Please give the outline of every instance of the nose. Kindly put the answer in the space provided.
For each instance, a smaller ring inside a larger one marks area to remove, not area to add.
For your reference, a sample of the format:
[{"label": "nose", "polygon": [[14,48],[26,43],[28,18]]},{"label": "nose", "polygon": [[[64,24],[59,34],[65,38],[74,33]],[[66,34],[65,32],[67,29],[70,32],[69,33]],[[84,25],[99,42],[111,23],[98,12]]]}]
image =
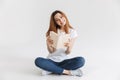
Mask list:
[{"label": "nose", "polygon": [[62,23],[62,19],[58,20],[61,22],[59,23]]}]

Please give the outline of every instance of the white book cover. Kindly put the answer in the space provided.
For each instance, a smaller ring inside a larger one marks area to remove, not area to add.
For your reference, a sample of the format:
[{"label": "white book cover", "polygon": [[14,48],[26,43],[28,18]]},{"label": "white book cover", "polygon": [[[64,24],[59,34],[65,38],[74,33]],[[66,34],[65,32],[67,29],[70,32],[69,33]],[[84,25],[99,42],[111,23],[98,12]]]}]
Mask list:
[{"label": "white book cover", "polygon": [[52,46],[57,49],[61,48],[65,48],[64,43],[68,42],[70,38],[70,34],[65,34],[59,35],[56,33],[52,31],[50,31],[50,37],[53,41],[53,45]]}]

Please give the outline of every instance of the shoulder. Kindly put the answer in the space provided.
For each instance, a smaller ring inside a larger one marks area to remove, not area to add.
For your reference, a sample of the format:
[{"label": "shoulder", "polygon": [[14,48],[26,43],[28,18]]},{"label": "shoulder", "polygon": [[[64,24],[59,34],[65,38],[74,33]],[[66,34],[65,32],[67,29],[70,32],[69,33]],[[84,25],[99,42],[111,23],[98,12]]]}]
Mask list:
[{"label": "shoulder", "polygon": [[69,32],[70,32],[70,36],[73,38],[78,36],[76,29],[70,29]]},{"label": "shoulder", "polygon": [[70,33],[75,32],[76,32],[76,29],[69,29],[69,31]]}]

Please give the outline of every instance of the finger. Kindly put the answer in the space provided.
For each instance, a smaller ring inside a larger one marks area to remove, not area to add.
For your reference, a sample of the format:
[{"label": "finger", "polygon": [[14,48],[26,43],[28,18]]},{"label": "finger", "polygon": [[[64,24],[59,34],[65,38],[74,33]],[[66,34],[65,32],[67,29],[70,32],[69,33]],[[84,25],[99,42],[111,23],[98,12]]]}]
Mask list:
[{"label": "finger", "polygon": [[70,43],[65,43],[65,46],[68,46],[69,44]]},{"label": "finger", "polygon": [[63,45],[66,46],[68,45]]},{"label": "finger", "polygon": [[52,45],[53,44],[53,40],[51,40]]}]

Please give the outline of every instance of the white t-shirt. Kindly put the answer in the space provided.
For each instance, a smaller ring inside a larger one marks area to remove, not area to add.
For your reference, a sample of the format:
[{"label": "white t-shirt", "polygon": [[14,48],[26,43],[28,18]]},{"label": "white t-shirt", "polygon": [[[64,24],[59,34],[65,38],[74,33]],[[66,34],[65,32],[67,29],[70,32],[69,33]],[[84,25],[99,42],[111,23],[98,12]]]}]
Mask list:
[{"label": "white t-shirt", "polygon": [[[49,54],[47,57],[47,58],[52,60],[56,62],[60,62],[66,59],[68,59],[68,57],[66,53],[65,54],[66,49],[61,48],[59,49],[58,49],[54,52]],[[70,38],[74,38],[78,36],[76,30],[72,29],[68,30],[70,31]],[[60,32],[59,28],[58,30],[58,34],[65,34],[65,32]]]}]

